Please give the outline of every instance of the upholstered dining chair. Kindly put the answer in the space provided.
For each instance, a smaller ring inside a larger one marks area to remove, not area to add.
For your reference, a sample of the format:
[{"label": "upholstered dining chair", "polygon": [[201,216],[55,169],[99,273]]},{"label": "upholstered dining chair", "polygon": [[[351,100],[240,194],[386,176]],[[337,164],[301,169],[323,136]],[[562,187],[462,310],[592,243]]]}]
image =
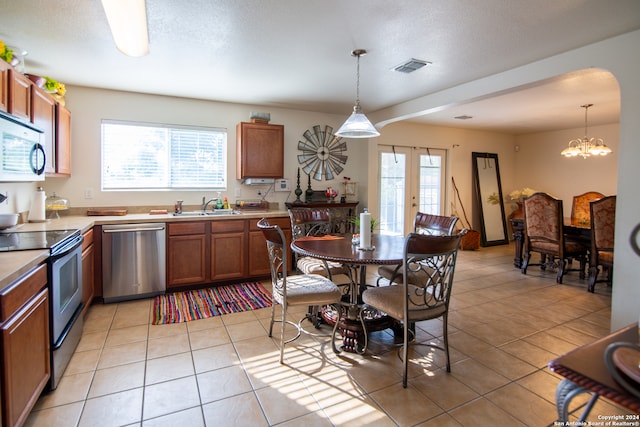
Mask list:
[{"label": "upholstered dining chair", "polygon": [[[445,352],[447,373],[451,371],[448,342],[448,312],[458,249],[461,237],[467,231],[464,230],[458,234],[447,236],[411,233],[405,238],[404,259],[402,266],[402,285],[370,287],[364,291],[362,297],[364,303],[386,313],[403,324],[403,345],[401,349],[401,358],[403,362],[403,387],[407,388],[408,360],[408,349],[411,339],[415,337],[415,333],[411,332],[411,325],[419,321],[442,318],[443,324],[443,346],[438,346],[431,343],[413,343],[435,347]],[[412,275],[423,279],[419,283],[411,283],[406,279]]]},{"label": "upholstered dining chair", "polygon": [[571,215],[571,220],[580,223],[589,223],[590,219],[590,202],[606,197],[601,193],[593,191],[590,191],[573,197],[573,201]]},{"label": "upholstered dining chair", "polygon": [[[591,231],[591,255],[589,272],[588,291],[594,293],[596,282],[606,282],[611,286],[613,274],[615,225],[616,196],[608,196],[590,203]],[[600,266],[607,272],[607,278],[603,280],[597,281]]]},{"label": "upholstered dining chair", "polygon": [[[285,344],[297,339],[304,330],[301,323],[308,316],[304,317],[297,323],[287,320],[287,310],[289,306],[302,305],[312,306],[337,304],[341,298],[341,292],[337,285],[325,277],[314,274],[288,275],[288,254],[286,238],[278,225],[270,226],[267,219],[263,218],[256,224],[262,231],[266,240],[266,244],[269,257],[272,283],[272,306],[269,330],[269,336],[271,338],[275,321],[275,304],[280,304],[282,308],[280,345],[280,364],[284,363],[284,348]],[[287,323],[297,328],[297,335],[285,341],[285,327]],[[337,306],[335,312],[341,313]],[[341,320],[337,319],[336,325]]]},{"label": "upholstered dining chair", "polygon": [[[417,212],[414,221],[414,233],[434,235],[451,235],[459,218],[455,216],[444,216]],[[376,283],[379,287],[381,280],[385,279],[391,283],[402,283],[402,264],[397,266],[391,265],[383,265],[378,268],[378,278]],[[422,280],[416,278],[411,275],[409,279],[410,283],[417,283]]]},{"label": "upholstered dining chair", "polygon": [[[577,258],[580,262],[580,276],[582,280],[585,276],[586,259],[588,250],[581,242],[566,240],[563,227],[563,209],[562,200],[553,197],[546,193],[538,192],[528,197],[523,200],[525,242],[524,243],[524,257],[520,272],[526,274],[529,265],[539,265],[543,271],[547,267],[546,258],[557,265],[557,271],[556,282],[560,284],[566,271],[567,258]],[[537,264],[531,262],[533,251],[541,254],[541,262]]]},{"label": "upholstered dining chair", "polygon": [[[291,208],[288,211],[291,222],[293,240],[306,236],[320,236],[332,233],[332,226],[331,215],[329,209],[321,208]],[[319,274],[333,280],[333,276],[342,274],[351,278],[351,272],[349,268],[339,263],[322,260],[311,257],[301,256],[294,254],[294,260],[296,269],[303,274]]]}]

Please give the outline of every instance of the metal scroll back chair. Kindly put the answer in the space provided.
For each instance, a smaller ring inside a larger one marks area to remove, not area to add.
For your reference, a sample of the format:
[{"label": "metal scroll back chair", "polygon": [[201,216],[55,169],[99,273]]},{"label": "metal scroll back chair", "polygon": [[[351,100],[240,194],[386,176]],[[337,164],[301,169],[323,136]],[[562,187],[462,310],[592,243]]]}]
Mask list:
[{"label": "metal scroll back chair", "polygon": [[[280,304],[282,308],[280,346],[280,364],[284,363],[284,345],[298,338],[304,330],[301,325],[306,316],[296,324],[287,320],[287,310],[289,306],[300,305],[312,306],[317,305],[329,305],[338,303],[341,297],[341,293],[337,285],[323,276],[312,274],[288,275],[288,255],[286,238],[278,225],[271,226],[266,219],[262,218],[256,225],[261,229],[266,240],[266,244],[269,257],[272,285],[272,293],[273,297],[269,333],[271,338],[275,321],[275,303]],[[285,341],[285,326],[286,322],[297,328],[297,334],[292,338]],[[336,307],[336,312],[340,312]]]},{"label": "metal scroll back chair", "polygon": [[[414,221],[414,233],[433,235],[452,235],[457,222],[459,218],[455,216],[444,216],[417,212]],[[402,283],[402,275],[401,264],[397,266],[389,265],[383,265],[378,268],[378,278],[376,283],[379,287],[381,279],[385,279],[392,283]],[[410,276],[410,282],[419,281]]]},{"label": "metal scroll back chair", "polygon": [[[616,204],[616,196],[608,196],[590,203],[591,231],[591,256],[589,274],[588,291],[594,293],[596,282],[605,282],[612,284],[614,255],[615,218]],[[600,266],[607,271],[607,279],[598,281],[597,280]]]},{"label": "metal scroll back chair", "polygon": [[[525,238],[524,245],[524,258],[521,268],[522,274],[526,274],[528,266],[533,265],[540,265],[544,271],[547,265],[546,258],[550,257],[550,262],[557,262],[557,271],[556,282],[560,284],[566,271],[565,267],[569,258],[580,259],[580,278],[583,279],[585,275],[587,249],[581,242],[565,240],[563,225],[563,210],[562,201],[542,192],[538,192],[524,199],[523,203],[524,213]],[[541,262],[537,264],[531,263],[532,252],[537,252],[541,254]]]},{"label": "metal scroll back chair", "polygon": [[[386,313],[403,324],[403,346],[401,350],[401,356],[403,363],[403,387],[407,388],[408,360],[408,348],[410,341],[410,328],[415,322],[439,318],[443,319],[443,347],[437,346],[430,343],[420,343],[444,350],[446,357],[446,371],[451,372],[448,342],[448,312],[458,248],[462,236],[467,232],[464,230],[458,234],[448,236],[430,235],[411,233],[405,239],[402,284],[395,286],[370,287],[363,292],[364,303]],[[406,279],[412,275],[423,279],[418,283],[411,283]]]},{"label": "metal scroll back chair", "polygon": [[590,191],[573,197],[571,216],[572,221],[575,221],[579,223],[589,223],[591,217],[590,212],[590,203],[593,201],[598,200],[604,197],[604,194],[594,191]]},{"label": "metal scroll back chair", "polygon": [[[288,211],[291,222],[292,230],[292,239],[295,240],[301,237],[310,236],[319,236],[331,234],[332,230],[332,224],[331,215],[329,209],[303,208],[293,208]],[[351,272],[349,268],[339,263],[322,260],[311,257],[302,256],[294,255],[295,266],[298,271],[304,274],[318,274],[326,277],[331,281],[335,275],[343,274],[351,279]]]}]

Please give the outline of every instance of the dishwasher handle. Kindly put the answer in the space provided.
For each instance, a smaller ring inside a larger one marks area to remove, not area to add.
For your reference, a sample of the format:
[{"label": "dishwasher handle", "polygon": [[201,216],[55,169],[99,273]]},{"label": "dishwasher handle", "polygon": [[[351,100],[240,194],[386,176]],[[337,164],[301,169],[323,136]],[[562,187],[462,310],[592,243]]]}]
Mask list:
[{"label": "dishwasher handle", "polygon": [[157,231],[161,231],[165,229],[165,226],[155,226],[153,227],[139,227],[123,228],[111,229],[103,228],[103,232],[106,233],[115,233],[136,232]]}]

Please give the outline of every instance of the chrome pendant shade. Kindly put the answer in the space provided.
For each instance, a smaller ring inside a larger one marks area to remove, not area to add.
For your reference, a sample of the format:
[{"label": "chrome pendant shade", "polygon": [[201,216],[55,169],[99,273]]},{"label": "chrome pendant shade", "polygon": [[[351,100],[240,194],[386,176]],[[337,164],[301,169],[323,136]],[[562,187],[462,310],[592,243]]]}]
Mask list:
[{"label": "chrome pendant shade", "polygon": [[585,108],[585,130],[583,138],[575,139],[571,140],[568,145],[560,154],[566,157],[575,157],[580,156],[585,159],[591,156],[605,156],[612,152],[612,151],[609,147],[605,145],[603,139],[599,138],[589,138],[587,135],[587,110],[594,104],[585,104],[580,107]]},{"label": "chrome pendant shade", "polygon": [[362,49],[355,49],[351,54],[357,58],[357,75],[356,98],[356,102],[351,115],[334,135],[347,138],[367,138],[378,137],[380,134],[364,114],[361,109],[359,101],[359,66],[360,56],[366,55],[366,50]]}]

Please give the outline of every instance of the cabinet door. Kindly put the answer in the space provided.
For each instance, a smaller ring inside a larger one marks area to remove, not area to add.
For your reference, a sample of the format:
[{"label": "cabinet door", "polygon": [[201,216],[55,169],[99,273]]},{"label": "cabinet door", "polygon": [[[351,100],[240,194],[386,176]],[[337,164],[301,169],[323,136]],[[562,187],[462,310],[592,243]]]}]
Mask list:
[{"label": "cabinet door", "polygon": [[93,230],[89,230],[84,235],[82,258],[82,284],[83,296],[82,301],[84,304],[83,315],[85,315],[88,311],[94,295],[94,284],[95,262],[94,256],[95,254],[93,239],[94,234]]},{"label": "cabinet door", "polygon": [[67,109],[58,103],[56,105],[55,152],[55,173],[58,175],[71,176],[71,114]]},{"label": "cabinet door", "polygon": [[9,105],[8,112],[27,121],[31,121],[31,90],[32,82],[26,77],[12,69],[9,69]]},{"label": "cabinet door", "polygon": [[211,254],[210,277],[212,281],[226,280],[246,277],[247,266],[246,259],[246,239],[247,220],[219,220],[210,222],[211,235],[210,240]]},{"label": "cabinet door", "polygon": [[[249,259],[249,276],[267,276],[271,275],[265,237],[260,229],[258,229],[257,224],[258,220],[250,220],[249,243],[249,251],[248,255]],[[291,254],[290,246],[291,238],[290,220],[287,216],[280,218],[268,218],[269,224],[280,226],[284,234],[287,241],[286,247],[289,254]],[[289,269],[291,272],[291,261],[289,261]]]},{"label": "cabinet door", "polygon": [[207,278],[206,275],[207,270],[206,265],[206,239],[204,234],[197,235],[182,235],[169,237],[168,242],[167,288],[192,284],[205,283]]},{"label": "cabinet door", "polygon": [[237,124],[237,166],[236,173],[238,179],[249,178],[282,178],[284,175],[284,126],[254,123],[243,123]]},{"label": "cabinet door", "polygon": [[8,95],[8,91],[9,69],[11,68],[9,64],[2,60],[0,60],[0,110],[8,113],[8,101],[9,103]]},{"label": "cabinet door", "polygon": [[31,299],[30,302],[4,323],[1,330],[2,348],[2,391],[3,425],[8,426],[23,425],[50,377],[49,315],[48,291],[45,287],[41,292]]},{"label": "cabinet door", "polygon": [[211,235],[211,277],[212,281],[246,277],[246,264],[245,260],[246,234],[244,233],[223,233]]},{"label": "cabinet door", "polygon": [[46,156],[45,173],[51,173],[55,172],[55,118],[55,101],[45,92],[33,84],[31,88],[32,96],[32,113],[31,122],[44,131],[43,140]]}]

